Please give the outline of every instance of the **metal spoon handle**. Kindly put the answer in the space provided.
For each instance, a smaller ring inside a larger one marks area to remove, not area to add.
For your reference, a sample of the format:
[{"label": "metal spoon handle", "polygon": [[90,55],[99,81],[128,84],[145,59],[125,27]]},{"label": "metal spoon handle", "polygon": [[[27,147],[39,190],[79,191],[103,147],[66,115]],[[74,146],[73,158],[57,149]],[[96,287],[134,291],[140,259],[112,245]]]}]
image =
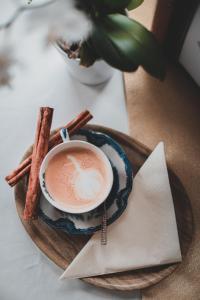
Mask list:
[{"label": "metal spoon handle", "polygon": [[104,201],[103,210],[102,221],[101,236],[101,245],[106,245],[107,243],[107,216],[106,205]]}]

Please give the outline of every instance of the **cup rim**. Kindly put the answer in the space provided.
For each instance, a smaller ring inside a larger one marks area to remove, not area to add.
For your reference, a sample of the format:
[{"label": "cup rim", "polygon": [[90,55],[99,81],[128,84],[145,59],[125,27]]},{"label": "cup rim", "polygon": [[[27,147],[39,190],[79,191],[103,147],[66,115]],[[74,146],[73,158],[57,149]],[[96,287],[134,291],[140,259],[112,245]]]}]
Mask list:
[{"label": "cup rim", "polygon": [[[75,140],[69,140],[58,145],[51,149],[46,155],[42,162],[39,173],[39,180],[41,189],[43,194],[45,198],[51,205],[60,210],[67,213],[76,214],[86,213],[96,208],[104,202],[107,198],[112,188],[114,178],[111,164],[108,158],[104,152],[101,149],[94,145],[90,143],[85,141]],[[62,205],[61,202],[60,202],[53,199],[48,192],[45,183],[44,175],[47,165],[54,155],[53,154],[55,151],[55,155],[59,152],[58,149],[61,148],[60,152],[66,148],[70,148],[74,146],[80,147],[81,144],[84,147],[84,145],[90,146],[87,148],[92,150],[99,155],[104,162],[108,175],[109,181],[103,195],[98,202],[95,202],[95,204],[80,208],[81,207]]]}]

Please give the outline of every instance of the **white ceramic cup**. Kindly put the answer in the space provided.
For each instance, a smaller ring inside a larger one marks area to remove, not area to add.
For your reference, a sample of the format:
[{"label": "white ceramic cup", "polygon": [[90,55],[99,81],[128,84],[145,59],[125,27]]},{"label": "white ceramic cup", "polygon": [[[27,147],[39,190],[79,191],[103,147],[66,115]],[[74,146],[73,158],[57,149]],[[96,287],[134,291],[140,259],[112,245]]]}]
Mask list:
[{"label": "white ceramic cup", "polygon": [[[94,209],[104,202],[108,196],[111,190],[113,183],[113,173],[111,165],[109,160],[102,150],[90,143],[83,141],[76,140],[70,141],[72,140],[67,140],[50,150],[46,156],[43,161],[40,169],[39,176],[40,184],[42,192],[45,197],[51,205],[60,210],[68,213],[72,213],[76,214],[83,213],[90,211]],[[75,147],[81,148],[88,149],[92,151],[97,154],[100,158],[105,167],[108,179],[105,186],[101,196],[98,201],[89,205],[83,205],[83,207],[69,206],[67,204],[65,205],[50,196],[46,187],[45,181],[45,177],[44,175],[50,161],[55,155],[64,150],[72,148],[77,148]]]}]

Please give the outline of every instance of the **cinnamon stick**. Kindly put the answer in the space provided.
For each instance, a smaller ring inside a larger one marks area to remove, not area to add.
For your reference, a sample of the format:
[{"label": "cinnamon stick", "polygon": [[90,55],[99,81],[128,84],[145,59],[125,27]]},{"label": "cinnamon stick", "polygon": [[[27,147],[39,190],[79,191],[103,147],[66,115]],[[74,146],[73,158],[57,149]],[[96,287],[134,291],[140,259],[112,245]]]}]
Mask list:
[{"label": "cinnamon stick", "polygon": [[24,214],[24,220],[30,220],[37,217],[37,206],[38,202],[39,184],[39,170],[42,162],[44,158],[48,151],[48,146],[50,134],[51,122],[52,124],[53,109],[48,107],[41,107],[40,110],[37,125],[35,140],[34,146],[33,147],[32,160],[29,179],[25,205]]},{"label": "cinnamon stick", "polygon": [[23,161],[17,169],[13,171],[10,175],[6,176],[5,180],[6,178],[6,182],[7,181],[11,180],[13,177],[18,176],[18,174],[20,174],[23,170],[27,168],[28,165],[30,165],[31,161],[32,160],[30,156],[28,158]]},{"label": "cinnamon stick", "polygon": [[[16,185],[19,181],[25,175],[29,172],[31,167],[32,155],[30,155],[27,159],[22,162],[18,168],[5,178],[9,185],[12,186]],[[69,135],[71,136],[82,127],[88,123],[92,118],[92,116],[89,111],[84,111],[69,123],[67,125],[63,126],[68,129]],[[58,131],[50,138],[49,143],[49,149],[62,142],[59,131]]]},{"label": "cinnamon stick", "polygon": [[[29,173],[31,168],[31,161],[29,165],[28,165],[17,174],[8,181],[8,183],[11,187],[15,186],[18,181],[25,175]],[[32,159],[31,160],[32,162]]]},{"label": "cinnamon stick", "polygon": [[[74,119],[66,125],[63,127],[67,129],[70,136],[72,135],[79,129],[88,123],[92,118],[92,116],[89,111],[85,110],[87,111],[85,111],[81,113]],[[60,135],[60,131],[58,130],[52,137],[50,140],[49,145],[49,149],[50,149],[56,145],[62,142],[61,136]]]}]

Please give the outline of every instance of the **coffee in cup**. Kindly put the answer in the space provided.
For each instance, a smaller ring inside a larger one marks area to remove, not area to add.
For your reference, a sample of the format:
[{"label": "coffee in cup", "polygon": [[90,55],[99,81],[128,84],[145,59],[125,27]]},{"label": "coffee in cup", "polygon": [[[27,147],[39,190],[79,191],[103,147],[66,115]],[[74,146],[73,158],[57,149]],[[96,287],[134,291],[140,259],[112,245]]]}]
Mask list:
[{"label": "coffee in cup", "polygon": [[47,199],[53,201],[53,205],[65,211],[75,213],[79,213],[88,211],[100,205],[106,198],[111,190],[113,179],[112,169],[109,160],[101,150],[95,146],[89,143],[81,141],[69,141],[58,146],[51,150],[47,155],[43,163],[41,168],[44,173],[43,179],[45,182],[45,188],[46,192],[43,191]]}]

